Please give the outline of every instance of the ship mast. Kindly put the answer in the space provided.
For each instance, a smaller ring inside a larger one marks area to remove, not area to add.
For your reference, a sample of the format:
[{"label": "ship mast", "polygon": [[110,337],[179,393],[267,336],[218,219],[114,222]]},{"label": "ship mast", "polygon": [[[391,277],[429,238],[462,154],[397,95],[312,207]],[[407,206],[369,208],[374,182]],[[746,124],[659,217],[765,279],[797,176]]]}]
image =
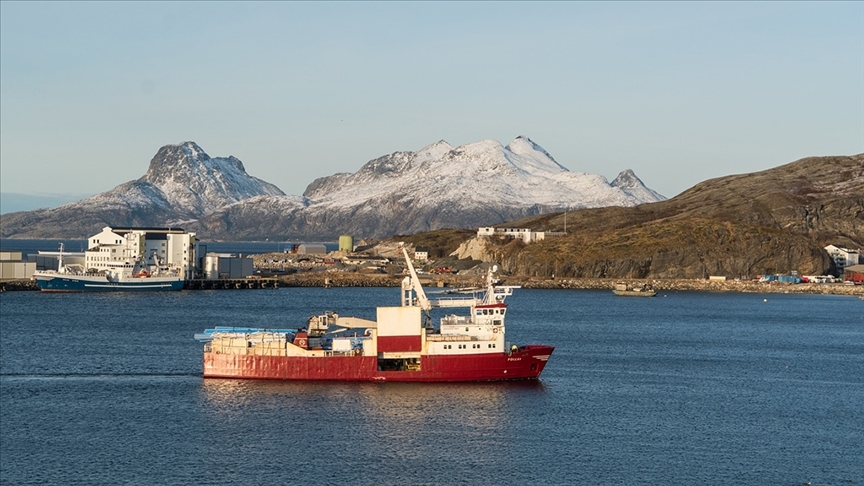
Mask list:
[{"label": "ship mast", "polygon": [[63,262],[63,258],[64,244],[61,242],[59,245],[58,266],[58,273],[66,273],[66,270]]}]

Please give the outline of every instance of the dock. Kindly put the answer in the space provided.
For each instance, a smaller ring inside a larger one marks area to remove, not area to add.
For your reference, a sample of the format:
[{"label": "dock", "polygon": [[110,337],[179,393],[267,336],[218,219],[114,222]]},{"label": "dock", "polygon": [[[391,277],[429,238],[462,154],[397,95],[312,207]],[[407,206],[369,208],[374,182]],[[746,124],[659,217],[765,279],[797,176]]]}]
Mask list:
[{"label": "dock", "polygon": [[185,280],[183,290],[215,290],[238,289],[263,289],[272,288],[274,289],[279,287],[279,282],[277,278],[273,277],[258,277],[254,278],[222,279],[201,279]]},{"label": "dock", "polygon": [[[212,280],[201,279],[185,280],[183,290],[223,290],[246,289],[275,289],[279,287],[279,282],[277,278],[273,277],[267,277],[263,278],[218,279]],[[6,280],[0,280],[0,292],[11,291],[39,291],[39,288],[34,279],[8,279]]]}]

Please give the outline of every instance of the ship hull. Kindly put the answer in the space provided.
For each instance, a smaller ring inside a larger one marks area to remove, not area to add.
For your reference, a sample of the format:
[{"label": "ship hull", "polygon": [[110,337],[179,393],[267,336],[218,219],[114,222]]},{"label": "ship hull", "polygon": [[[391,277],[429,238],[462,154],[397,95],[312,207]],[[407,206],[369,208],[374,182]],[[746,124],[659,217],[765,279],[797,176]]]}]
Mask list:
[{"label": "ship hull", "polygon": [[184,283],[183,279],[153,277],[132,279],[119,282],[110,282],[104,277],[93,277],[81,275],[75,276],[45,276],[33,275],[41,291],[46,292],[94,292],[117,291],[161,291],[170,290],[175,291],[182,290]]},{"label": "ship hull", "polygon": [[538,378],[555,347],[541,345],[528,345],[508,354],[500,353],[457,355],[421,355],[419,369],[408,371],[381,371],[378,367],[378,358],[374,356],[328,356],[322,357],[237,355],[204,353],[203,377],[209,378],[260,379],[322,381],[441,382],[532,380]]},{"label": "ship hull", "polygon": [[652,297],[656,296],[656,291],[629,291],[613,290],[614,295],[618,296],[633,297]]}]

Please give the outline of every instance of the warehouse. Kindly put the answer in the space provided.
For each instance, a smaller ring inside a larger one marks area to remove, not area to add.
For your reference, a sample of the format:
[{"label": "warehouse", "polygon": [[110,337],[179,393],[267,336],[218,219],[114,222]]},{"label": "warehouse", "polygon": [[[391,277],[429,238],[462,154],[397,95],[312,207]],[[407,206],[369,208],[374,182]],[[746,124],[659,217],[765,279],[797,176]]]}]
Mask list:
[{"label": "warehouse", "polygon": [[864,284],[864,265],[859,264],[844,268],[844,281],[850,281],[856,284],[860,285]]}]

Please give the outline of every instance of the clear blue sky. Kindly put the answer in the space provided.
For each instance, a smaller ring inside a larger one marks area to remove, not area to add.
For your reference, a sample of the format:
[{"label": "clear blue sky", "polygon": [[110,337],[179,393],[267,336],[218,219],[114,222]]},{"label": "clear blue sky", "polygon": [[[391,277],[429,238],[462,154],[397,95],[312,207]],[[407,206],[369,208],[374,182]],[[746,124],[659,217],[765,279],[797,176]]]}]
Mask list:
[{"label": "clear blue sky", "polygon": [[258,2],[1,2],[0,18],[0,192],[35,195],[91,195],[142,176],[159,146],[193,140],[212,156],[237,156],[252,174],[297,195],[316,177],[358,170],[366,161],[395,151],[416,150],[443,138],[454,146],[492,138],[505,143],[526,134],[569,169],[613,177],[630,167],[648,186],[670,197],[707,178],[766,169],[811,155],[845,155],[864,152],[864,2]]}]

